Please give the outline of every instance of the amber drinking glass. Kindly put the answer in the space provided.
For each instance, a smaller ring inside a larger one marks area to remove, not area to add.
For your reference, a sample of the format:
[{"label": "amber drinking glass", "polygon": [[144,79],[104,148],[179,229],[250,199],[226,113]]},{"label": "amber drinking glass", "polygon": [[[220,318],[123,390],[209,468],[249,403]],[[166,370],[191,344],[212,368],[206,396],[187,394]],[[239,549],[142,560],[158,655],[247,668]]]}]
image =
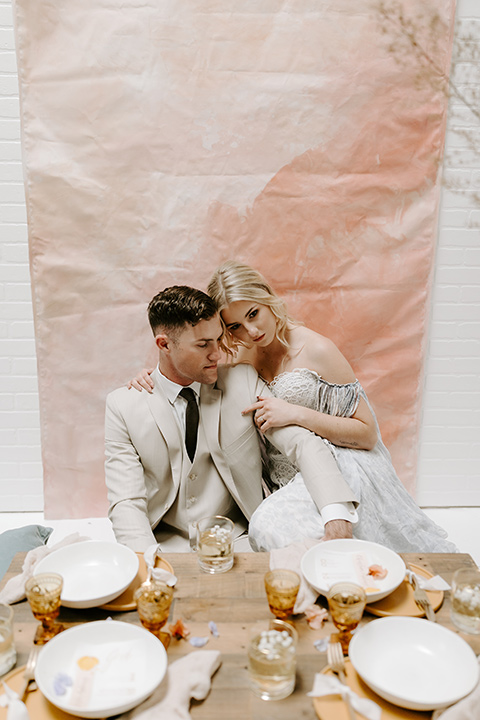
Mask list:
[{"label": "amber drinking glass", "polygon": [[275,569],[265,574],[264,580],[267,597],[270,610],[275,617],[281,620],[286,620],[289,616],[293,614],[295,602],[299,591],[300,583],[300,577],[296,572],[285,569]]},{"label": "amber drinking glass", "polygon": [[350,582],[341,582],[333,585],[330,589],[327,596],[328,603],[333,623],[338,630],[338,640],[341,644],[344,655],[348,654],[348,646],[351,638],[352,632],[358,625],[363,615],[366,603],[366,594],[362,587]]},{"label": "amber drinking glass", "polygon": [[161,630],[165,624],[169,616],[174,591],[173,588],[160,581],[154,580],[143,584],[134,592],[134,597],[137,607],[137,611],[142,625],[159,639],[167,648],[171,636]]},{"label": "amber drinking glass", "polygon": [[61,594],[63,586],[63,580],[62,576],[56,573],[41,573],[29,579],[26,584],[25,588],[26,596],[31,608],[34,617],[42,623],[37,628],[34,640],[34,644],[44,644],[53,637],[65,629],[63,625],[54,621],[59,616],[61,600]]}]

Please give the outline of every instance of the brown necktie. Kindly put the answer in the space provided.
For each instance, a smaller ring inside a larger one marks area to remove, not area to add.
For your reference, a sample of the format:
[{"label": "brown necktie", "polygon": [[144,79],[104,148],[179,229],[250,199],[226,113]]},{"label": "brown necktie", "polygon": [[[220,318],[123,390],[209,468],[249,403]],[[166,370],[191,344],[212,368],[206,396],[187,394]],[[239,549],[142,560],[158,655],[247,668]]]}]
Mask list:
[{"label": "brown necktie", "polygon": [[186,414],[185,441],[186,448],[189,458],[193,463],[197,444],[197,440],[199,417],[199,411],[195,396],[195,392],[190,388],[183,388],[179,393],[187,402]]}]

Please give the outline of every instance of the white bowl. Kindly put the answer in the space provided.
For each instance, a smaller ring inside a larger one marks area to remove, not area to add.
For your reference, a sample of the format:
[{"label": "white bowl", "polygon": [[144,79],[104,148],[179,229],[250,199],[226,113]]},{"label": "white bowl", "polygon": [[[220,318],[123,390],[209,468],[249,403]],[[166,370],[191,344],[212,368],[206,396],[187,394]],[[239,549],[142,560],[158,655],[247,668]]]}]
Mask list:
[{"label": "white bowl", "polygon": [[[339,539],[319,543],[305,553],[301,562],[301,569],[305,578],[319,593],[326,595],[330,587],[336,582],[347,580],[354,582],[364,587],[367,595],[367,603],[375,602],[385,597],[394,591],[405,580],[406,568],[403,560],[396,552],[376,543],[353,539]],[[378,564],[388,571],[387,576],[382,580],[371,577],[366,574],[355,573],[347,567],[351,558],[359,555],[366,559],[366,565]]]},{"label": "white bowl", "polygon": [[365,683],[375,692],[386,700],[403,708],[424,711],[445,707],[458,701],[473,690],[479,679],[479,666],[473,650],[460,636],[442,626],[424,619],[407,617],[389,617],[375,620],[361,627],[353,636],[349,645],[349,657],[355,669]]},{"label": "white bowl", "polygon": [[126,546],[111,542],[86,541],[67,545],[53,552],[38,563],[34,571],[35,575],[46,572],[55,572],[63,576],[64,583],[61,598],[62,605],[72,608],[91,608],[107,603],[120,595],[134,579],[138,571],[139,563],[137,555]]},{"label": "white bowl", "polygon": [[82,624],[66,630],[49,641],[40,652],[35,671],[35,680],[42,694],[55,706],[66,712],[82,718],[103,718],[125,712],[138,705],[152,693],[164,677],[167,667],[167,655],[162,643],[152,634],[143,628],[129,623],[107,620]]}]

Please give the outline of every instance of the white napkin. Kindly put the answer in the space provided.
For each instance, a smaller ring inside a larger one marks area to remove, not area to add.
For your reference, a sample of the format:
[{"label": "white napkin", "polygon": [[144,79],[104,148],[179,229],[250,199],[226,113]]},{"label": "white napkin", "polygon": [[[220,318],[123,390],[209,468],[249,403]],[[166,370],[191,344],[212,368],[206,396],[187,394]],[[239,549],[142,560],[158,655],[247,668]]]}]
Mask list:
[{"label": "white napkin", "polygon": [[4,689],[4,694],[0,696],[0,707],[8,707],[6,720],[31,720],[25,704],[20,699],[19,695],[4,682],[2,680],[2,684]]},{"label": "white napkin", "polygon": [[314,604],[319,594],[304,578],[300,568],[301,560],[306,551],[321,541],[319,539],[308,538],[300,542],[295,543],[283,548],[273,549],[270,553],[270,569],[288,569],[297,572],[301,579],[300,588],[294,608],[294,613],[302,613],[310,605]]},{"label": "white napkin", "polygon": [[22,573],[10,579],[0,593],[0,602],[7,604],[17,603],[25,598],[25,585],[29,578],[33,577],[33,570],[39,561],[56,550],[64,546],[77,542],[89,540],[92,539],[75,533],[66,537],[62,540],[51,547],[43,545],[29,551],[26,555],[22,570]]},{"label": "white napkin", "polygon": [[447,709],[437,710],[432,714],[432,720],[479,720],[480,716],[480,680],[474,689],[470,694]]},{"label": "white napkin", "polygon": [[450,589],[450,585],[440,576],[436,575],[430,578],[426,578],[420,575],[409,570],[408,569],[406,575],[409,582],[411,582],[411,577],[414,576],[417,580],[420,587],[425,590],[436,591],[445,591]]},{"label": "white napkin", "polygon": [[340,694],[344,700],[346,695],[349,695],[353,708],[360,714],[369,720],[381,720],[382,711],[380,706],[367,698],[361,698],[346,685],[342,684],[335,676],[319,673],[315,674],[313,690],[306,694],[311,697],[319,697]]},{"label": "white napkin", "polygon": [[194,651],[171,664],[163,681],[151,697],[139,706],[128,713],[121,716],[122,720],[156,720],[190,720],[189,706],[191,698],[202,700],[206,698],[209,692],[211,684],[211,678],[220,665],[220,652],[215,650],[200,650]]},{"label": "white napkin", "polygon": [[144,559],[147,566],[148,575],[147,576],[147,581],[152,578],[162,582],[169,586],[174,587],[177,581],[177,577],[173,574],[166,570],[161,568],[155,568],[155,563],[157,556],[161,557],[159,544],[150,545],[144,553]]}]

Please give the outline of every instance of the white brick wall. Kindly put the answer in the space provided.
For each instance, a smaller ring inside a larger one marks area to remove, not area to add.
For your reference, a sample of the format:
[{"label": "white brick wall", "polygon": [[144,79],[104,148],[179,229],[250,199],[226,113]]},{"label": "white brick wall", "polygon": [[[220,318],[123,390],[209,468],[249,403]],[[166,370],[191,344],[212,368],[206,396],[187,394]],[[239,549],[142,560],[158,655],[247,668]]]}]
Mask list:
[{"label": "white brick wall", "polygon": [[[423,506],[480,505],[480,171],[480,123],[464,105],[452,98],[450,106],[449,130],[447,136],[444,176],[447,187],[461,186],[461,193],[443,189],[430,333],[430,340],[425,379],[425,397],[418,469],[417,501]],[[476,0],[457,0],[457,32],[461,28],[476,35],[480,45],[480,2]],[[454,79],[463,91],[473,70],[478,74],[478,66],[463,62],[455,71]],[[472,153],[466,138],[454,131],[464,129],[477,140],[478,151]]]},{"label": "white brick wall", "polygon": [[25,202],[21,153],[18,89],[11,2],[0,0],[0,510],[43,510],[43,494],[38,403],[38,389],[28,253]]},{"label": "white brick wall", "polygon": [[[472,190],[459,195],[445,190],[443,196],[428,359],[426,369],[426,388],[418,476],[418,499],[421,505],[480,505],[480,229],[480,202],[474,199]],[[0,511],[15,510],[31,511],[43,509],[42,477],[36,366],[21,155],[18,90],[12,21],[11,0],[0,0]],[[448,163],[447,174],[473,183],[480,195],[480,153],[473,158],[462,140],[450,131],[447,140],[449,148],[458,148],[460,154]],[[457,0],[457,17],[477,20],[480,28],[480,0]],[[460,110],[464,125],[474,127],[480,138],[480,127],[474,125],[470,113]]]}]

